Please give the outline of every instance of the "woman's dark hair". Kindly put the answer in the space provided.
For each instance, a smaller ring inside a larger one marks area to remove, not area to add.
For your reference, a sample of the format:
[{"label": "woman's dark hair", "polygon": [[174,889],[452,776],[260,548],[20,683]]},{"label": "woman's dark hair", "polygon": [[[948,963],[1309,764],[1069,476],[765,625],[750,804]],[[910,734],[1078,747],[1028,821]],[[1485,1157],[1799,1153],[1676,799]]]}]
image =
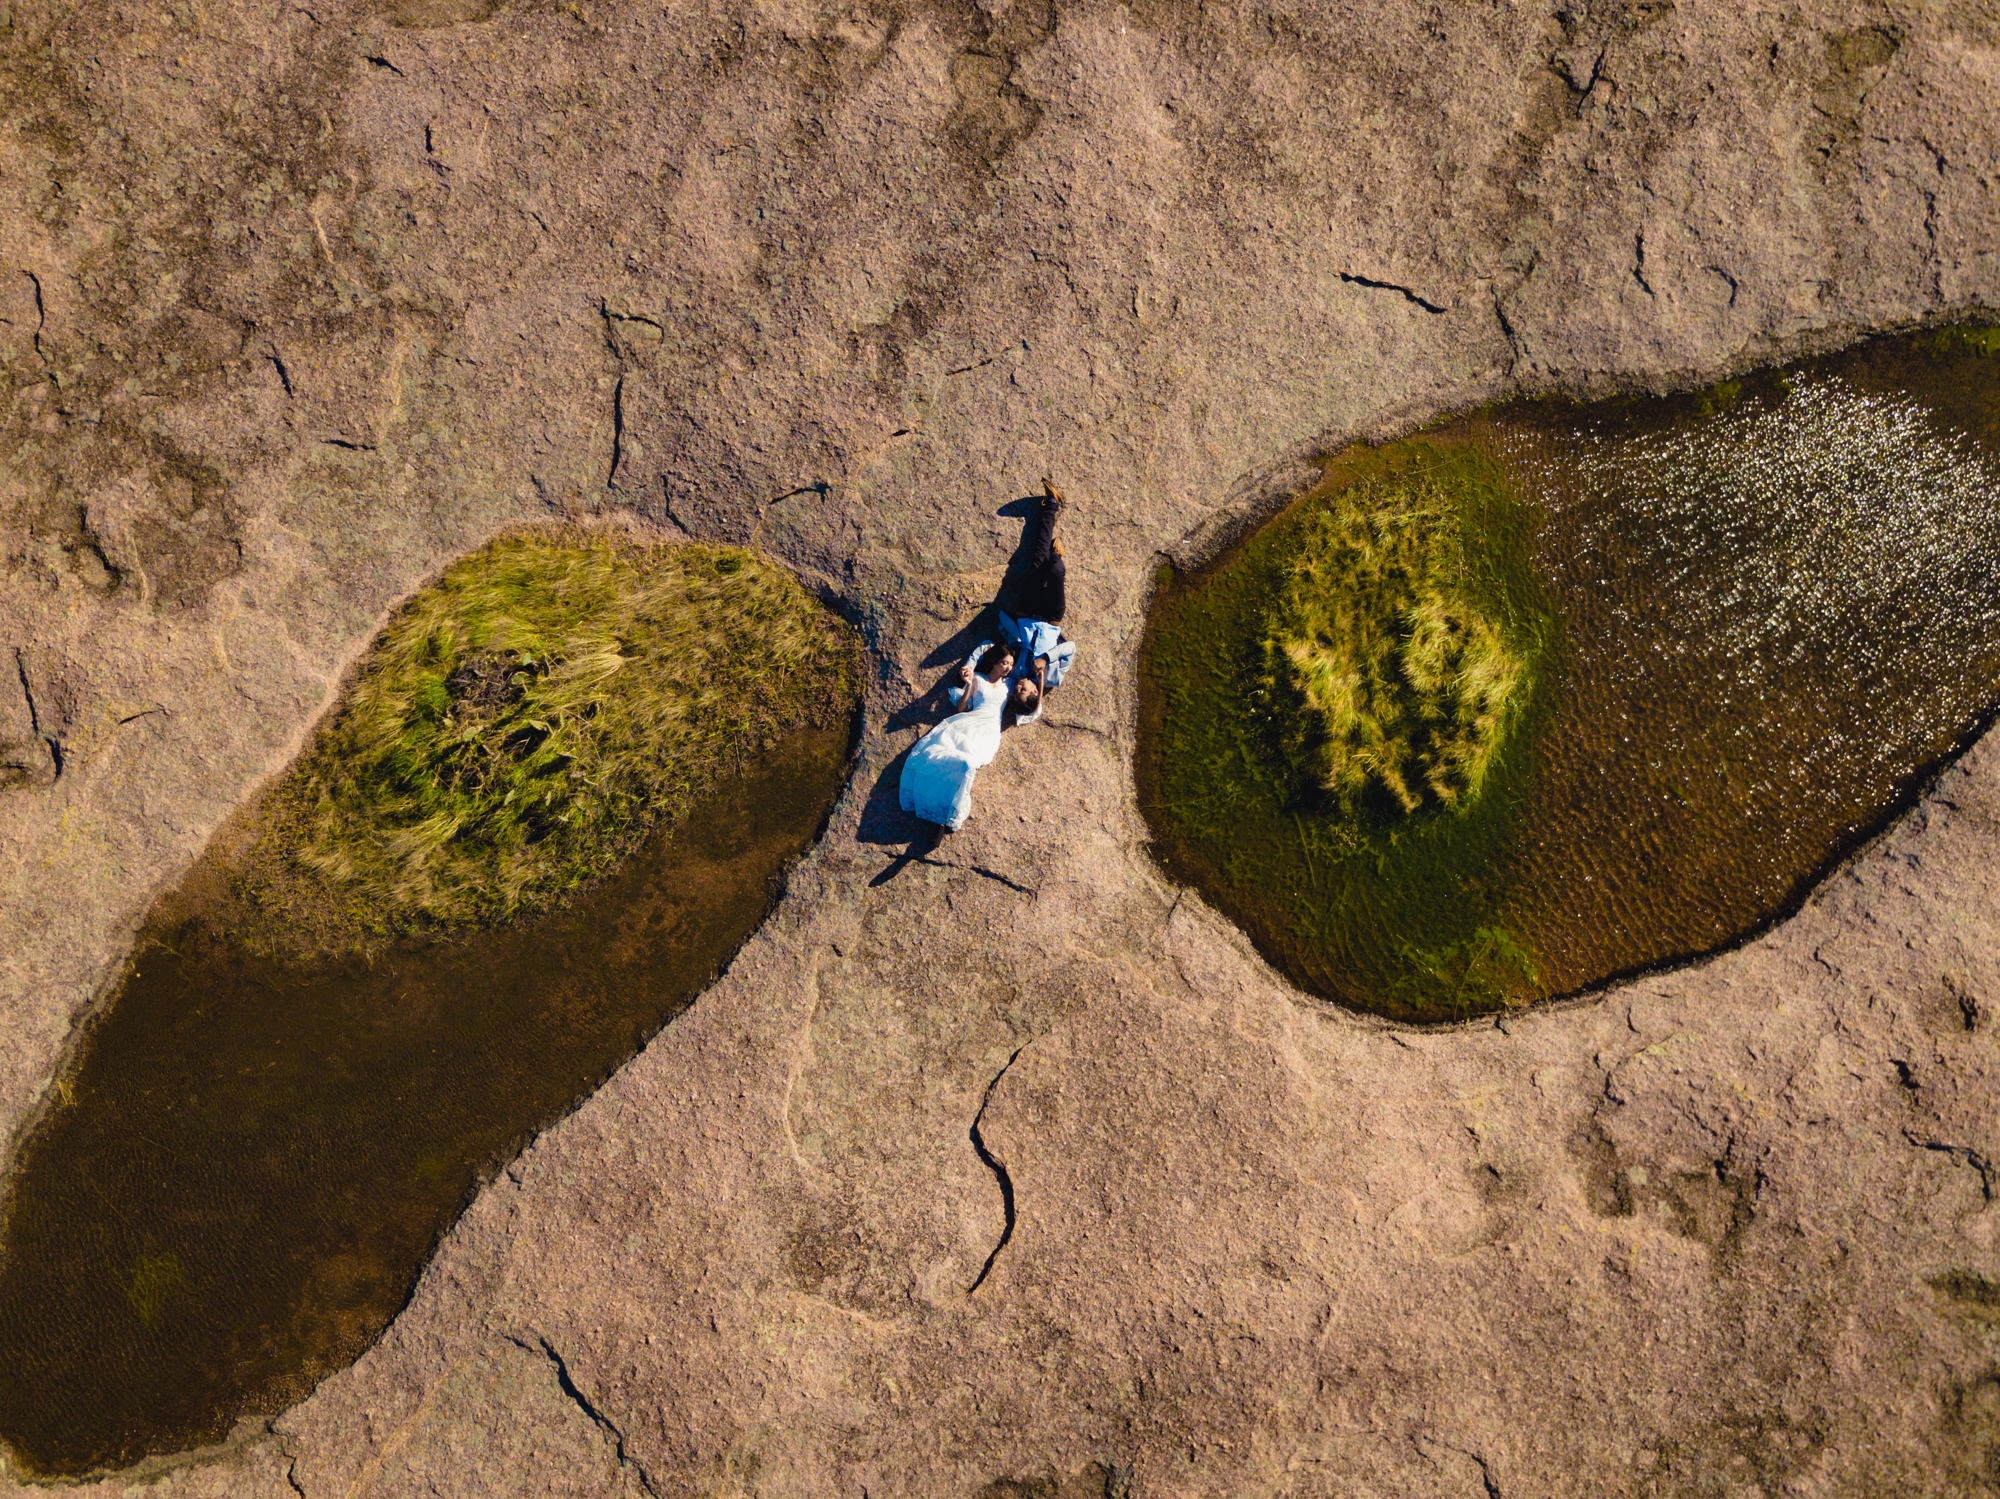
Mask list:
[{"label": "woman's dark hair", "polygon": [[994,644],[983,653],[978,662],[976,669],[979,674],[986,675],[1000,660],[1013,654],[1010,648],[1003,644]]}]

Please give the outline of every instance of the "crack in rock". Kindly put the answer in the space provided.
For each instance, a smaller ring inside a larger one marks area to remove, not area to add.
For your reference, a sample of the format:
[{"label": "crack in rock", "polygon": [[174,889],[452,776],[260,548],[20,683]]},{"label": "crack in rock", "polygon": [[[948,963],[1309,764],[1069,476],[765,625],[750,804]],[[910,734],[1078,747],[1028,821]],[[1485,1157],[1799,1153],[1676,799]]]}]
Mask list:
[{"label": "crack in rock", "polygon": [[900,868],[903,863],[917,863],[933,868],[974,874],[1002,885],[1018,893],[1030,896],[1038,895],[1038,890],[1023,884],[999,872],[982,865],[961,863],[934,858],[924,855],[898,856],[890,861],[890,868]]},{"label": "crack in rock", "polygon": [[618,475],[624,461],[624,416],[623,399],[625,375],[621,369],[614,386],[612,408],[612,452],[610,465],[606,480],[606,487],[615,487]]},{"label": "crack in rock", "polygon": [[659,475],[662,497],[662,510],[666,519],[690,540],[695,539],[692,531],[674,510],[673,494],[669,478],[666,474]]},{"label": "crack in rock", "polygon": [[1433,315],[1441,315],[1447,311],[1446,307],[1432,302],[1406,286],[1345,272],[1337,272],[1340,281],[1370,289],[1384,290],[1396,292],[1412,304]]},{"label": "crack in rock", "polygon": [[1479,1453],[1466,1453],[1479,1469],[1483,1489],[1488,1499],[1502,1499],[1501,1489],[1487,1461]]},{"label": "crack in rock", "polygon": [[998,872],[981,865],[967,865],[962,867],[973,873],[998,883],[1019,893],[1034,896],[1036,891]]},{"label": "crack in rock", "polygon": [[766,510],[788,499],[805,494],[815,494],[824,502],[832,490],[831,482],[821,479],[817,479],[811,482],[782,493],[763,503],[762,508]]},{"label": "crack in rock", "polygon": [[1649,298],[1655,297],[1656,293],[1645,273],[1645,246],[1643,230],[1635,235],[1632,275],[1635,281]]},{"label": "crack in rock", "polygon": [[1046,717],[1042,720],[1044,725],[1052,729],[1086,734],[1094,736],[1108,743],[1113,742],[1113,735],[1104,728],[1078,720]]},{"label": "crack in rock", "polygon": [[30,734],[47,749],[51,764],[50,784],[60,780],[65,768],[65,753],[60,739],[56,734],[44,730],[26,664],[26,651],[18,646],[15,650],[15,661],[17,676],[29,717]]},{"label": "crack in rock", "polygon": [[1584,47],[1571,54],[1559,54],[1552,59],[1552,65],[1557,74],[1576,96],[1575,113],[1579,119],[1603,75],[1603,67],[1608,51],[1607,43],[1599,46],[1586,76],[1579,82],[1574,58],[1589,50]]},{"label": "crack in rock", "polygon": [[[1025,339],[1007,345],[995,353],[976,359],[972,362],[948,369],[945,373],[948,379],[987,368],[1017,348],[1025,353],[1027,346]],[[901,431],[892,435],[903,435]]]},{"label": "crack in rock", "polygon": [[969,1138],[979,1158],[995,1176],[1002,1194],[1003,1228],[975,1279],[967,1289],[968,1297],[976,1292],[989,1276],[1000,1254],[1010,1240],[1016,1224],[1016,1209],[1013,1182],[1007,1168],[988,1148],[981,1130],[981,1123],[997,1087],[1026,1047],[1025,1043],[1016,1049],[987,1085],[969,1131]]},{"label": "crack in rock", "polygon": [[[1508,346],[1507,376],[1511,377],[1521,361],[1521,346],[1519,333],[1507,314],[1505,306],[1505,294],[1496,285],[1490,288],[1493,300],[1493,309],[1498,327]],[[1510,293],[1521,283],[1517,281],[1507,289]],[[1524,274],[1519,280],[1525,281],[1528,277]]]},{"label": "crack in rock", "polygon": [[1919,1134],[1906,1127],[1903,1131],[1904,1137],[1914,1147],[1952,1157],[1974,1170],[1980,1178],[1983,1200],[1989,1204],[1994,1201],[1995,1190],[1994,1169],[1991,1162],[1974,1147],[1954,1144]]},{"label": "crack in rock", "polygon": [[43,286],[39,276],[34,271],[23,271],[33,287],[37,320],[32,339],[33,347],[38,357],[45,366],[52,361],[43,345],[43,335],[47,318]]},{"label": "crack in rock", "polygon": [[[1502,1491],[1489,1463],[1479,1452],[1452,1442],[1437,1438],[1431,1438],[1437,1447],[1467,1459],[1478,1468],[1484,1499],[1502,1499]],[[1413,1437],[1410,1443],[1427,1462],[1437,1463],[1437,1459],[1425,1446],[1424,1439]]]},{"label": "crack in rock", "polygon": [[271,1439],[276,1452],[285,1462],[284,1477],[287,1484],[300,1499],[307,1499],[306,1492],[297,1474],[299,1455],[295,1445],[295,1439],[290,1433],[279,1430],[273,1419],[264,1423],[264,1435]]},{"label": "crack in rock", "polygon": [[646,1469],[628,1450],[625,1436],[621,1428],[601,1411],[576,1383],[564,1358],[545,1336],[537,1334],[532,1341],[508,1333],[508,1341],[531,1353],[539,1352],[548,1359],[555,1373],[560,1390],[593,1424],[611,1440],[614,1453],[621,1467],[631,1468],[643,1492],[651,1499],[660,1499],[659,1492]]}]

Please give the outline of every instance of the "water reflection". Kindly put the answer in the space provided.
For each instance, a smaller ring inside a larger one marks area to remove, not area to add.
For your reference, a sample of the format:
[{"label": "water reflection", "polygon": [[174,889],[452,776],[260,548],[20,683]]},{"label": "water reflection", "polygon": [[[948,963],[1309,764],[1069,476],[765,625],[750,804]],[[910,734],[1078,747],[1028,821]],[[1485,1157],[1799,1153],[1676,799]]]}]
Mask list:
[{"label": "water reflection", "polygon": [[[1208,846],[1175,811],[1173,755],[1201,716],[1241,688],[1234,668],[1189,675],[1175,639],[1200,612],[1224,636],[1243,622],[1214,603],[1262,564],[1257,539],[1209,573],[1162,590],[1150,628],[1141,797],[1169,868],[1198,884],[1307,987],[1383,1012],[1424,1020],[1583,989],[1616,975],[1728,944],[1792,905],[1834,859],[1877,826],[1986,719],[2000,683],[2000,364],[1973,340],[1927,335],[1893,340],[1676,399],[1515,405],[1449,424],[1396,447],[1410,450],[1472,448],[1492,460],[1534,520],[1533,568],[1556,602],[1565,647],[1537,721],[1532,753],[1477,818],[1376,831],[1363,869],[1314,867],[1311,806],[1243,784],[1233,847]],[[1534,956],[1532,978],[1474,993],[1430,959],[1478,931],[1503,932]],[[1326,487],[1357,462],[1381,462],[1380,452],[1335,461]]]}]

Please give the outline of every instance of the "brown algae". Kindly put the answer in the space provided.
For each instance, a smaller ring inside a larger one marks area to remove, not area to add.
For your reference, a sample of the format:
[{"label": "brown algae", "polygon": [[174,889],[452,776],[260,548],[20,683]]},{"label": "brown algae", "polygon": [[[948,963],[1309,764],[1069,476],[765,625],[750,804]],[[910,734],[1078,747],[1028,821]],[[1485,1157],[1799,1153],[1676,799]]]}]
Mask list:
[{"label": "brown algae", "polygon": [[[479,626],[421,655],[423,679],[448,685],[443,703],[420,683],[371,742],[354,724],[377,704],[384,658],[403,667],[398,625],[420,619],[434,640],[487,608],[436,613],[437,589],[402,610],[313,744],[253,815],[247,862],[221,839],[147,921],[126,978],[79,1050],[65,1093],[23,1144],[11,1178],[0,1285],[0,1434],[28,1472],[76,1476],[222,1440],[242,1417],[274,1414],[360,1354],[402,1306],[431,1251],[484,1176],[588,1093],[696,996],[765,917],[785,868],[813,842],[849,769],[857,686],[853,634],[776,569],[746,553],[642,548],[604,536],[529,536],[554,578],[573,577],[564,547],[638,570],[660,648],[676,652],[688,698],[647,689],[642,710],[571,702],[587,725],[630,713],[643,725],[590,745],[520,673],[561,681],[565,662],[603,649],[598,605],[555,612],[524,571],[520,537],[489,550],[517,593],[510,618],[541,610],[546,627],[533,639]],[[350,813],[340,777],[375,779],[394,818],[497,803],[501,818],[463,817],[464,842],[406,863],[363,822],[301,819],[300,807]],[[576,763],[590,767],[562,792],[587,838],[511,821],[520,782],[564,778]],[[337,910],[316,947],[277,934],[317,879]],[[271,851],[356,846],[355,873],[291,872]],[[636,740],[674,769],[671,785],[649,791],[630,753]],[[398,764],[330,752],[363,741],[409,750]],[[626,798],[614,816],[577,810],[607,787]],[[487,735],[468,775],[451,748]],[[357,913],[387,881],[380,920]],[[568,761],[536,760],[552,739],[569,747]],[[747,666],[718,655],[717,639],[748,651]],[[638,627],[618,638],[631,659],[647,638]],[[426,765],[441,783],[425,812]],[[318,845],[298,829],[339,831]],[[521,764],[490,766],[494,746]]]},{"label": "brown algae", "polygon": [[[1214,563],[1157,589],[1143,653],[1139,790],[1158,853],[1174,876],[1198,887],[1303,988],[1404,1021],[1444,1021],[1565,994],[1732,944],[1784,913],[1989,721],[2000,675],[2000,366],[1991,329],[1893,337],[1674,398],[1515,403],[1332,460],[1313,489]],[[1435,690],[1413,716],[1411,673],[1393,658],[1423,646],[1422,586],[1389,586],[1351,544],[1352,515],[1398,510],[1429,515],[1426,548],[1461,549],[1460,638],[1489,658],[1472,692]],[[1290,628],[1289,581],[1309,571],[1320,594],[1324,644],[1350,682],[1344,743],[1376,748],[1329,777],[1326,730],[1273,691],[1272,638]],[[1396,500],[1414,474],[1429,488],[1420,506]],[[1522,672],[1496,695],[1513,655]]]}]

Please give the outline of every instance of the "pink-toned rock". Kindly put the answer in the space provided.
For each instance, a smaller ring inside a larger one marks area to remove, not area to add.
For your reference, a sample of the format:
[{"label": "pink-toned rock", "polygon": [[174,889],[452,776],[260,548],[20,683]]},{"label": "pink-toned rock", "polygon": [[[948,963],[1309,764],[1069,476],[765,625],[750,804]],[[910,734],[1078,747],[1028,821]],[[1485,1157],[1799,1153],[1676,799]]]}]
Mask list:
[{"label": "pink-toned rock", "polygon": [[[145,907],[298,741],[386,610],[442,562],[508,522],[618,505],[686,534],[762,545],[857,612],[878,665],[856,783],[781,908],[708,996],[480,1195],[376,1350],[222,1452],[98,1486],[167,1494],[1269,1495],[1980,1494],[2000,1471],[1995,1315],[2000,759],[1985,745],[1791,921],[1736,954],[1495,1027],[1399,1032],[1303,1000],[1150,862],[1130,790],[1134,658],[1154,562],[1267,507],[1321,449],[1515,389],[1660,387],[2000,298],[2000,22],[1974,4],[1173,5],[501,3],[82,5],[16,0],[0,22],[1,667],[23,660],[50,759],[0,798],[0,1120],[27,1122]],[[989,595],[1018,531],[995,511],[1049,471],[1070,491],[1071,624],[1085,651],[1042,728],[1010,737],[965,832],[893,875],[871,811],[908,733],[884,725],[934,674],[923,662]]]}]

